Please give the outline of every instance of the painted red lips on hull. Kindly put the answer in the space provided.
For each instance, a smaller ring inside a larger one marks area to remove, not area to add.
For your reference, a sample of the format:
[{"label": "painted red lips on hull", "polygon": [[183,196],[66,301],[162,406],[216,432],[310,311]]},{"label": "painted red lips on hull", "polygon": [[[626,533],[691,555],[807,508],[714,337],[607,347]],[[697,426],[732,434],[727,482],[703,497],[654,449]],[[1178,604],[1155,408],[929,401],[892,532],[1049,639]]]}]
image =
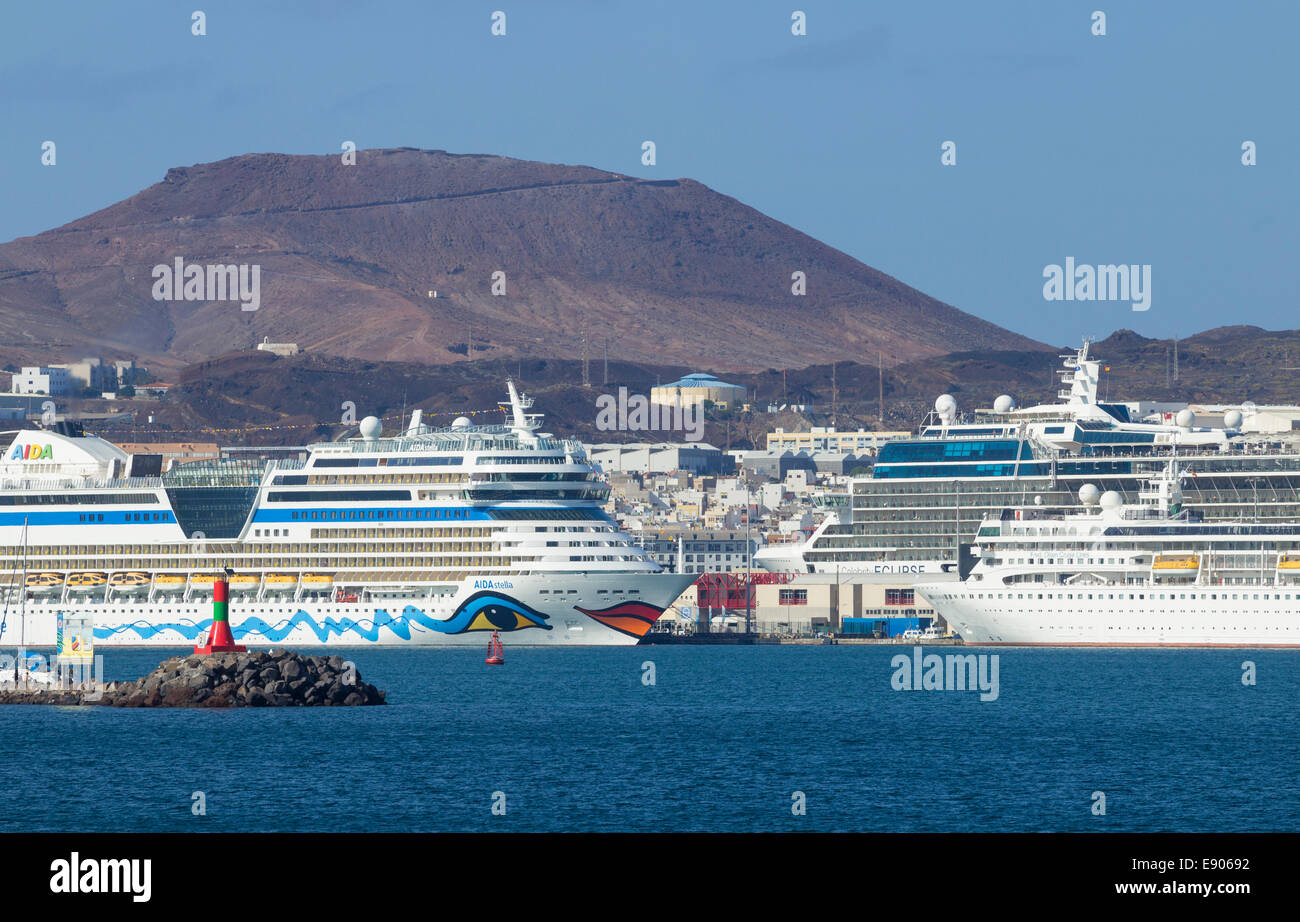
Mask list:
[{"label": "painted red lips on hull", "polygon": [[639,638],[644,636],[653,624],[662,615],[663,610],[647,603],[638,601],[620,603],[601,610],[590,610],[574,605],[575,609],[602,624],[627,635]]}]

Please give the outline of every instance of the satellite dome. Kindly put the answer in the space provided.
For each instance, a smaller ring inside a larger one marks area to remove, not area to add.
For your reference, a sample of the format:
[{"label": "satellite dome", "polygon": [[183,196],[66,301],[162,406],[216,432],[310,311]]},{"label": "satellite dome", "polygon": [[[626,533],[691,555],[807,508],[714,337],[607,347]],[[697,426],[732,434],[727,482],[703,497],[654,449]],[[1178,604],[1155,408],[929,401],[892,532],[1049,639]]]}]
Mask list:
[{"label": "satellite dome", "polygon": [[469,418],[464,416],[458,416],[453,421],[451,425],[452,427],[457,429],[471,427],[471,422]]},{"label": "satellite dome", "polygon": [[1120,494],[1113,490],[1107,490],[1100,496],[1100,504],[1102,508],[1108,510],[1115,509],[1122,505],[1122,498]]},{"label": "satellite dome", "polygon": [[1186,408],[1177,412],[1176,419],[1176,424],[1182,428],[1189,428],[1195,423],[1195,413],[1191,410]]},{"label": "satellite dome", "polygon": [[1242,425],[1243,419],[1243,415],[1240,411],[1232,410],[1224,414],[1224,426],[1229,429],[1238,429]]},{"label": "satellite dome", "polygon": [[1034,506],[1041,506],[1043,503],[1043,497],[1040,495],[1035,495],[1034,500]]},{"label": "satellite dome", "polygon": [[1090,483],[1085,483],[1080,488],[1078,492],[1079,499],[1082,504],[1088,506],[1096,505],[1100,499],[1101,493],[1100,489],[1094,484]]},{"label": "satellite dome", "polygon": [[996,413],[1005,413],[1009,412],[1015,408],[1015,399],[1009,395],[1004,394],[997,397],[994,402],[993,408]]},{"label": "satellite dome", "polygon": [[382,431],[382,423],[376,416],[367,416],[361,420],[359,428],[362,438],[368,441],[372,441],[378,438]]},{"label": "satellite dome", "polygon": [[941,394],[936,400],[934,407],[935,411],[941,414],[945,414],[956,410],[956,400],[949,394]]}]

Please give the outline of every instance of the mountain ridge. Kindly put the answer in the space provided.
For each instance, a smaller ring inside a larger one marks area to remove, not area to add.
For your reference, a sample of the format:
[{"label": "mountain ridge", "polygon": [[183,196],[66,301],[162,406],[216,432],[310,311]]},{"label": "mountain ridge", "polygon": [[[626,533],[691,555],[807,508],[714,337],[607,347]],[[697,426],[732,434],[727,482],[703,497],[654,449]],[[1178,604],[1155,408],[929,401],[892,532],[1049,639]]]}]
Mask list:
[{"label": "mountain ridge", "polygon": [[[442,366],[329,359],[308,353],[283,359],[265,352],[233,352],[189,367],[179,376],[166,401],[97,401],[96,411],[134,409],[135,420],[101,427],[109,440],[138,441],[210,438],[229,444],[301,444],[356,431],[338,421],[347,401],[359,416],[382,415],[392,430],[418,406],[432,425],[445,425],[462,411],[477,410],[476,421],[501,422],[493,409],[504,396],[504,379],[511,376],[536,400],[547,430],[595,442],[681,440],[681,432],[617,432],[597,429],[597,397],[624,388],[645,395],[655,385],[696,367],[610,361],[608,382],[582,387],[581,361],[570,359],[477,360]],[[763,446],[763,435],[776,426],[803,432],[810,425],[914,430],[942,392],[953,394],[963,412],[991,406],[998,394],[1009,393],[1023,406],[1056,402],[1062,355],[1072,355],[1077,346],[1054,350],[958,352],[883,368],[851,362],[786,370],[775,368],[725,378],[745,387],[756,412],[710,412],[704,440],[720,447]],[[1300,355],[1300,330],[1274,331],[1243,327],[1233,340],[1224,340],[1220,328],[1180,340],[1180,377],[1172,380],[1172,340],[1153,340],[1124,329],[1092,344],[1091,354],[1107,367],[1100,385],[1104,399],[1197,403],[1296,403],[1295,378],[1288,359]],[[592,378],[605,379],[605,368],[595,363]],[[879,391],[883,382],[885,419],[880,419]],[[766,413],[769,404],[786,410]],[[157,423],[141,425],[151,415]]]}]

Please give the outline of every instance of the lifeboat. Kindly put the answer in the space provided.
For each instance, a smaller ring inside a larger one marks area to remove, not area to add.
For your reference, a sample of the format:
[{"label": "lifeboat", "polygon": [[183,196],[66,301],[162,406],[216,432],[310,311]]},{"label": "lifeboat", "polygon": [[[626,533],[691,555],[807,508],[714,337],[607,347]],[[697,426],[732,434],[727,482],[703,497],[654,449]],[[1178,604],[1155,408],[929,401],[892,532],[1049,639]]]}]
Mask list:
[{"label": "lifeboat", "polygon": [[109,577],[108,584],[114,591],[125,594],[139,594],[148,591],[151,581],[150,574],[143,572],[132,571],[114,573]]},{"label": "lifeboat", "polygon": [[48,595],[57,593],[62,590],[65,581],[64,574],[56,572],[40,572],[42,573],[28,574],[26,582],[27,588],[35,595]]},{"label": "lifeboat", "polygon": [[186,585],[186,576],[179,574],[156,574],[153,581],[155,588],[160,592],[169,593],[183,591]]},{"label": "lifeboat", "polygon": [[302,583],[305,588],[317,588],[322,589],[331,587],[333,584],[333,576],[322,574],[307,573],[302,576]]},{"label": "lifeboat", "polygon": [[235,574],[229,577],[229,584],[231,592],[242,593],[256,592],[260,583],[260,579],[257,575],[251,574]]},{"label": "lifeboat", "polygon": [[1300,554],[1286,554],[1281,557],[1277,568],[1285,570],[1300,570]]},{"label": "lifeboat", "polygon": [[297,586],[298,580],[297,576],[293,574],[279,573],[268,573],[265,577],[264,583],[265,587],[268,592],[280,591],[291,591]]},{"label": "lifeboat", "polygon": [[69,575],[66,582],[68,589],[73,592],[86,593],[102,589],[108,584],[108,576],[102,572],[77,572]]},{"label": "lifeboat", "polygon": [[1152,566],[1153,570],[1181,572],[1195,571],[1199,569],[1200,563],[1199,555],[1156,555]]},{"label": "lifeboat", "polygon": [[199,589],[199,592],[212,592],[212,586],[217,580],[216,573],[190,573],[190,589]]}]

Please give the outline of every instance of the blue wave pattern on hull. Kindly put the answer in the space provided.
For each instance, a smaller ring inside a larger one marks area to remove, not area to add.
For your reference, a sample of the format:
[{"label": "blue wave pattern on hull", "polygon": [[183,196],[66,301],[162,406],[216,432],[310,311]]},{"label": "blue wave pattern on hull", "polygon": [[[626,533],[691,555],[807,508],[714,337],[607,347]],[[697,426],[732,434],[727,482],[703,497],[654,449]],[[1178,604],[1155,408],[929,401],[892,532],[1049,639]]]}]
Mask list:
[{"label": "blue wave pattern on hull", "polygon": [[[413,625],[438,631],[445,630],[444,624],[412,606],[407,606],[400,617],[394,618],[385,609],[375,609],[375,619],[326,618],[319,622],[307,612],[301,609],[289,618],[272,625],[257,617],[248,617],[236,624],[232,622],[232,633],[237,640],[259,636],[273,642],[281,642],[299,626],[304,626],[323,643],[333,636],[355,635],[359,639],[374,642],[378,641],[380,628],[387,628],[403,640],[411,640]],[[96,639],[105,640],[132,632],[143,640],[148,640],[165,631],[173,631],[190,640],[196,640],[208,631],[212,623],[211,619],[197,622],[193,621],[153,623],[145,621],[136,621],[113,628],[95,628]]]},{"label": "blue wave pattern on hull", "polygon": [[[319,641],[325,642],[332,636],[355,634],[358,639],[378,642],[380,628],[386,628],[402,640],[411,640],[413,630],[422,633],[427,630],[445,634],[459,634],[468,631],[493,630],[512,631],[535,627],[550,630],[552,626],[545,623],[547,616],[509,597],[489,592],[478,592],[463,602],[451,619],[445,621],[433,618],[417,607],[406,605],[400,617],[393,617],[386,609],[375,609],[375,619],[326,618],[320,623],[302,608],[289,618],[272,625],[257,617],[248,617],[236,624],[232,622],[232,632],[237,640],[259,636],[271,642],[281,642],[301,625],[313,633]],[[113,628],[94,628],[96,640],[108,640],[133,631],[141,640],[148,640],[165,631],[174,631],[189,640],[196,640],[210,629],[213,620],[158,623],[136,621]]]}]

